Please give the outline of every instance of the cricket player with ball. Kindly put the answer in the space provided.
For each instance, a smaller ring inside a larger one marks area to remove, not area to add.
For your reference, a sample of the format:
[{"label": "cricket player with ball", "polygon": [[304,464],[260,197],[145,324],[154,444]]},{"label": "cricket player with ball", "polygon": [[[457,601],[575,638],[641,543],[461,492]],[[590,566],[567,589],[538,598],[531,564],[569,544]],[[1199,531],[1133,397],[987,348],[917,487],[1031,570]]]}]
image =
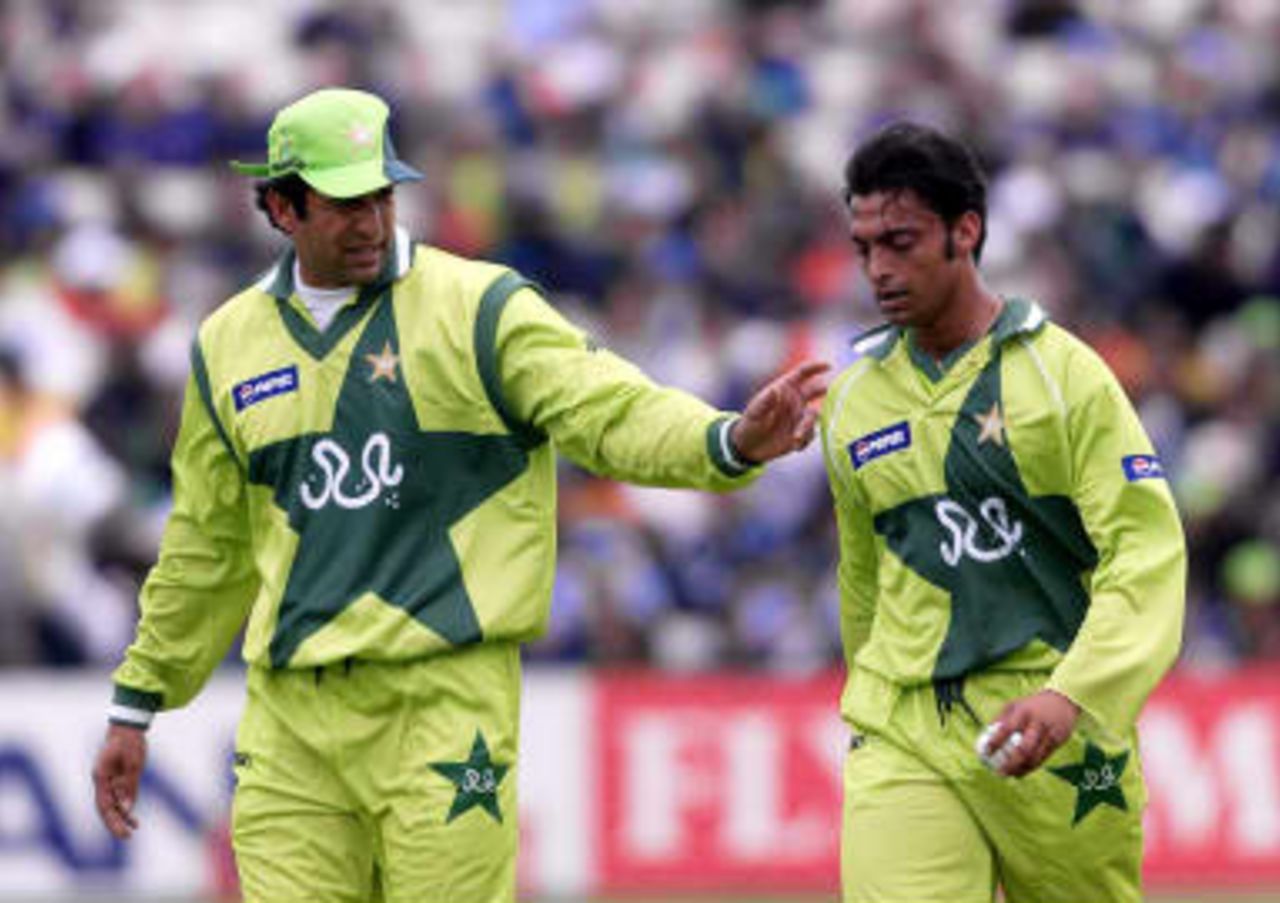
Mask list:
[{"label": "cricket player with ball", "polygon": [[807,445],[813,435],[825,364],[801,364],[760,390],[741,415],[716,410],[684,392],[659,386],[561,317],[532,284],[500,265],[463,259],[412,240],[396,222],[395,187],[422,177],[393,151],[385,102],[362,91],[323,88],[280,110],[268,134],[268,162],[238,167],[256,177],[259,205],[290,246],[268,274],[217,309],[199,328],[174,460],[174,503],[157,562],[141,591],[138,634],[117,672],[109,728],[94,771],[97,809],[110,832],[125,839],[139,827],[135,804],[154,713],[184,705],[200,690],[243,626],[248,692],[236,745],[233,841],[243,894],[250,901],[511,901],[515,896],[520,645],[545,628],[554,572],[556,451],[600,474],[646,484],[728,490],[750,483],[757,464]]},{"label": "cricket player with ball", "polygon": [[1183,531],[1160,461],[1122,389],[1101,359],[1030,300],[998,295],[985,285],[978,268],[987,227],[985,178],[969,148],[925,125],[898,122],[875,134],[854,153],[845,170],[853,247],[886,323],[855,342],[860,357],[834,380],[823,407],[821,433],[839,529],[842,630],[849,672],[841,710],[855,732],[845,764],[841,886],[847,903],[991,903],[1000,888],[1008,903],[1079,903],[1140,900],[1144,790],[1135,723],[1145,700],[1178,655],[1183,619],[1186,567]]}]

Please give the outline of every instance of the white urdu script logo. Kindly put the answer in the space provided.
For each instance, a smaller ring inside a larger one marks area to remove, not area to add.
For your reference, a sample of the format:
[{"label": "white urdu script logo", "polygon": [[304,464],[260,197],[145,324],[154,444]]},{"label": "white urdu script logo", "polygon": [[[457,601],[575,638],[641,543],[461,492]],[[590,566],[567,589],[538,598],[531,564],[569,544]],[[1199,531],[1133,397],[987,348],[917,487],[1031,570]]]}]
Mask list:
[{"label": "white urdu script logo", "polygon": [[1106,763],[1099,769],[1084,769],[1080,785],[1081,789],[1087,791],[1101,791],[1109,789],[1119,784],[1118,776],[1110,763]]},{"label": "white urdu script logo", "polygon": [[1023,537],[1023,525],[1018,521],[1011,521],[1003,499],[991,496],[979,504],[979,514],[999,540],[997,545],[985,548],[980,545],[978,537],[979,522],[962,504],[950,499],[942,499],[935,504],[935,513],[939,522],[949,533],[948,539],[939,545],[944,562],[955,568],[965,555],[983,564],[998,561],[1010,556]]},{"label": "white urdu script logo", "polygon": [[313,493],[311,484],[314,473],[301,483],[300,494],[303,504],[312,510],[318,510],[326,506],[330,501],[342,508],[350,510],[362,508],[374,502],[381,494],[384,487],[393,487],[401,484],[405,469],[399,464],[393,464],[390,440],[384,432],[376,432],[369,437],[361,454],[362,477],[355,486],[356,494],[350,495],[343,486],[351,467],[351,460],[345,449],[332,439],[322,439],[313,446],[311,456],[321,475],[321,489]]},{"label": "white urdu script logo", "polygon": [[476,794],[491,794],[495,792],[498,782],[495,777],[494,771],[492,767],[481,769],[467,767],[464,772],[464,777],[461,789],[465,792]]}]

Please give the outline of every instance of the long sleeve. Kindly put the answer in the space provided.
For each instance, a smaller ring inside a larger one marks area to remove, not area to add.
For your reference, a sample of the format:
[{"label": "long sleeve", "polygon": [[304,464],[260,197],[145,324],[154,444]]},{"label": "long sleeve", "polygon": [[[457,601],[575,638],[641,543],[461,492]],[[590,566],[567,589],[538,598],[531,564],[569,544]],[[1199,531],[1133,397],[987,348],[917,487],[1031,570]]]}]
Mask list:
[{"label": "long sleeve", "polygon": [[113,677],[116,683],[112,719],[145,725],[151,712],[183,706],[199,691],[216,665],[225,657],[251,606],[259,584],[251,555],[245,478],[202,396],[198,376],[201,371],[198,353],[195,370],[186,388],[181,425],[172,457],[174,505],[166,525],[157,562],[149,574],[140,593],[140,618],[136,638]]},{"label": "long sleeve", "polygon": [[1073,399],[1068,400],[1067,424],[1075,479],[1074,499],[1100,559],[1089,584],[1090,606],[1077,636],[1048,683],[1077,703],[1103,730],[1117,736],[1133,725],[1144,702],[1177,656],[1181,640],[1185,601],[1186,557],[1184,537],[1172,495],[1138,417],[1112,374],[1092,353],[1082,350],[1085,359],[1072,362]]},{"label": "long sleeve", "polygon": [[655,384],[632,364],[596,344],[566,320],[532,290],[517,291],[503,313],[498,335],[498,350],[504,393],[516,417],[552,438],[558,450],[575,463],[601,475],[638,484],[718,490],[736,489],[751,482],[759,473],[735,462],[726,440],[732,414],[718,411],[687,392]]},{"label": "long sleeve", "polygon": [[831,488],[838,530],[839,551],[837,573],[841,604],[840,625],[847,666],[851,666],[858,652],[869,638],[876,611],[877,577],[877,561],[876,536],[870,511],[856,483],[848,456],[830,438],[830,429],[836,415],[837,399],[845,397],[839,386],[833,386],[823,410],[821,435],[829,484]]}]

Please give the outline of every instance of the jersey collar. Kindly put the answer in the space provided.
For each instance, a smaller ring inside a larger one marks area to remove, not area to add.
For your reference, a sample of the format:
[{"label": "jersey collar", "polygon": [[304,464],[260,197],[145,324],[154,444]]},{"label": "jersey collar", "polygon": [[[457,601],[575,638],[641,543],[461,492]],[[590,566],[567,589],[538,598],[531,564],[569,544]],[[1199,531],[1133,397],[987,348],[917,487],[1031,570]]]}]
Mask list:
[{"label": "jersey collar", "polygon": [[[406,229],[396,226],[392,251],[375,281],[362,289],[362,294],[376,295],[393,282],[403,277],[412,265],[414,246]],[[287,301],[294,291],[293,271],[296,253],[291,246],[282,256],[256,283],[256,287],[278,299]]]},{"label": "jersey collar", "polygon": [[[1014,297],[1007,299],[990,332],[996,342],[1001,343],[1018,336],[1035,334],[1048,321],[1048,317],[1039,304],[1026,298]],[[852,348],[858,356],[868,356],[881,361],[887,358],[899,341],[905,337],[905,330],[891,324],[882,324],[861,334],[852,341]]]},{"label": "jersey collar", "polygon": [[1007,300],[1000,314],[993,325],[991,332],[997,342],[1003,343],[1015,337],[1034,334],[1040,330],[1048,320],[1048,316],[1038,303],[1027,298],[1013,297]]},{"label": "jersey collar", "polygon": [[397,226],[393,249],[377,279],[361,288],[355,301],[343,307],[324,331],[319,330],[290,302],[294,291],[293,267],[296,254],[291,247],[275,265],[257,284],[258,288],[273,297],[284,325],[296,343],[316,360],[322,359],[357,325],[378,298],[390,294],[391,286],[408,272],[411,265],[414,247],[406,230]]}]

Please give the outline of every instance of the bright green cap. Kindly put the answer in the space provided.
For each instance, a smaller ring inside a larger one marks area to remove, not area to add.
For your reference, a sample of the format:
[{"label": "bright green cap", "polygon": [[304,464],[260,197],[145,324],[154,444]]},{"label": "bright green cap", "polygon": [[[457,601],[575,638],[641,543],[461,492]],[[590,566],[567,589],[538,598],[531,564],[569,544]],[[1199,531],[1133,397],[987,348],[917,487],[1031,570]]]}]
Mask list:
[{"label": "bright green cap", "polygon": [[390,110],[380,98],[370,93],[347,89],[320,89],[279,110],[268,132],[268,162],[259,164],[232,161],[231,166],[240,173],[272,179],[295,173],[320,193],[333,198],[349,198],[373,192],[394,183],[421,180],[423,175],[396,157],[387,126]]}]

